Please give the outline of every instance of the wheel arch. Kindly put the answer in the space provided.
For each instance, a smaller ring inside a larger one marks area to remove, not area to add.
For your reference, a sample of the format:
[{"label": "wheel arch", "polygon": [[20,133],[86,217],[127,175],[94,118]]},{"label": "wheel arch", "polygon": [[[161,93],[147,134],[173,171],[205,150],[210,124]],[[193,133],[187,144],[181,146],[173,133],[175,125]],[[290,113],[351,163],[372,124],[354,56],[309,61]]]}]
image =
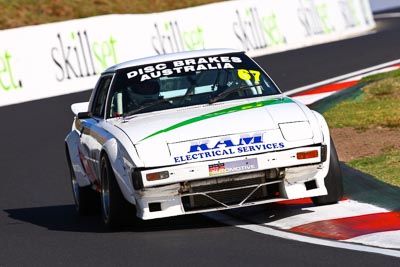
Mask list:
[{"label": "wheel arch", "polygon": [[329,127],[323,115],[316,111],[312,110],[312,111],[318,122],[320,126],[323,136],[324,141],[326,144],[326,145],[330,146],[330,139],[331,139]]},{"label": "wheel arch", "polygon": [[126,168],[121,150],[121,144],[114,138],[107,140],[102,149],[100,153],[100,161],[106,155],[111,167],[121,191],[125,199],[132,204],[136,203],[134,196],[134,190],[132,184],[131,177],[130,173],[132,172],[127,168]]},{"label": "wheel arch", "polygon": [[79,134],[75,131],[71,131],[73,132],[69,133],[65,140],[64,145],[65,143],[65,153],[67,161],[69,165],[70,171],[74,173],[79,186],[82,187],[87,186],[91,184],[90,180],[85,171],[80,158],[79,153],[79,148],[80,138]]}]

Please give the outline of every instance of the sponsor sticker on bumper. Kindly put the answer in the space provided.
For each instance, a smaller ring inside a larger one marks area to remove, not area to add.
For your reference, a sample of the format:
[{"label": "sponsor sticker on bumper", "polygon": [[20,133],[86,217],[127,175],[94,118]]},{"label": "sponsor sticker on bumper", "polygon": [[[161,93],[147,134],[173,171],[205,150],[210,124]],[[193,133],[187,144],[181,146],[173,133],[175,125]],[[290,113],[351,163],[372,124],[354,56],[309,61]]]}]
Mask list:
[{"label": "sponsor sticker on bumper", "polygon": [[234,161],[222,163],[213,164],[209,165],[209,175],[211,176],[222,175],[232,173],[258,169],[258,163],[256,158],[251,158],[253,159],[249,159]]}]

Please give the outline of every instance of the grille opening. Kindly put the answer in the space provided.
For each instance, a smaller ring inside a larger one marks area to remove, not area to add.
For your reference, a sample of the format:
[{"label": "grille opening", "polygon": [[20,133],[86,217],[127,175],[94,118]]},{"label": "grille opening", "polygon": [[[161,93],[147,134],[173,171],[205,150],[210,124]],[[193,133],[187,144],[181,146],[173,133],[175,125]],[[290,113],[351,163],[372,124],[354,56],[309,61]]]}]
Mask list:
[{"label": "grille opening", "polygon": [[310,180],[312,181],[308,181],[304,183],[306,188],[306,190],[310,190],[318,188],[317,187],[317,185],[315,180]]},{"label": "grille opening", "polygon": [[[240,204],[243,200],[247,198],[250,193],[256,188],[254,187],[247,188],[239,188],[227,191],[209,193],[206,195],[197,195],[183,196],[182,201],[185,211],[193,211],[212,208],[219,208],[226,207],[220,203],[227,205],[235,205]],[[280,196],[279,187],[279,182],[274,184],[264,185],[257,189],[244,203],[264,200],[276,198]],[[196,192],[205,192],[204,188],[196,188]],[[207,185],[207,189],[211,189]]]},{"label": "grille opening", "polygon": [[149,210],[150,212],[154,212],[161,211],[161,203],[159,202],[155,202],[153,203],[149,203],[148,206],[149,206]]}]

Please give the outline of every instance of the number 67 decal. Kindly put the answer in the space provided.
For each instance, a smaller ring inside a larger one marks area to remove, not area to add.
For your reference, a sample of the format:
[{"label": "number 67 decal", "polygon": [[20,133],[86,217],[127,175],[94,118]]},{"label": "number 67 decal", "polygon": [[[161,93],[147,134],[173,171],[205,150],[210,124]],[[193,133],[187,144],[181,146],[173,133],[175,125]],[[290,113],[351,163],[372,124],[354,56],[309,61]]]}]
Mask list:
[{"label": "number 67 decal", "polygon": [[238,75],[240,79],[247,81],[247,80],[251,80],[252,77],[254,77],[254,81],[257,82],[261,81],[260,80],[260,72],[255,70],[238,69]]}]

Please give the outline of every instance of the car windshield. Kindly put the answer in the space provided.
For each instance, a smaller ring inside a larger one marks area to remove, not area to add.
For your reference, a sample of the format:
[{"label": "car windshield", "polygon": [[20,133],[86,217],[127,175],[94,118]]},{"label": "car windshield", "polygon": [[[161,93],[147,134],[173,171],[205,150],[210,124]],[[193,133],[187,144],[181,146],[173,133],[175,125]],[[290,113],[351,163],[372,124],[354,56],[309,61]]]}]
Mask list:
[{"label": "car windshield", "polygon": [[135,114],[204,104],[211,105],[217,102],[279,94],[281,93],[265,72],[251,59],[243,53],[235,53],[216,56],[182,59],[142,66],[137,66],[119,70],[115,76],[110,95],[109,117],[127,116]]}]

